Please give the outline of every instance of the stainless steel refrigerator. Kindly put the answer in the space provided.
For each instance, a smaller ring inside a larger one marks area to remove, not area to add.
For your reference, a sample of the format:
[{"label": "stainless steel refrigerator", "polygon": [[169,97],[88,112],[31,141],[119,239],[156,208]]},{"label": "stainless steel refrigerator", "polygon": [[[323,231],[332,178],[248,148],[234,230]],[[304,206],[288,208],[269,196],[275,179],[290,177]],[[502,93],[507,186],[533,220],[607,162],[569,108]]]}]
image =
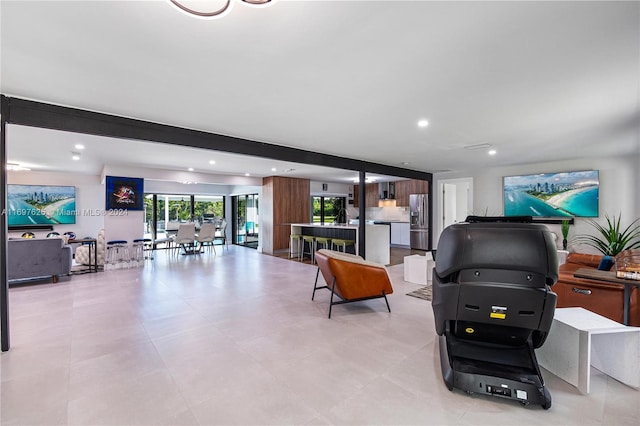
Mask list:
[{"label": "stainless steel refrigerator", "polygon": [[429,201],[428,194],[410,194],[410,247],[413,249],[428,250],[429,246],[429,230],[428,203]]}]

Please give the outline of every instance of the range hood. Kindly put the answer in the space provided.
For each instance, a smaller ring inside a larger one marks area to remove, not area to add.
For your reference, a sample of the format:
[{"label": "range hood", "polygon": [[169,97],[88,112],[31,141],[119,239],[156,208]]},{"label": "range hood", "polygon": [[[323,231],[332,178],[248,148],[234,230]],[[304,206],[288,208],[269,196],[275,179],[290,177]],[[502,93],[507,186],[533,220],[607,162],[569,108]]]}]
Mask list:
[{"label": "range hood", "polygon": [[380,182],[379,185],[379,198],[378,207],[396,207],[395,192],[395,182]]},{"label": "range hood", "polygon": [[380,182],[379,185],[379,199],[384,200],[391,199],[395,199],[395,182]]}]

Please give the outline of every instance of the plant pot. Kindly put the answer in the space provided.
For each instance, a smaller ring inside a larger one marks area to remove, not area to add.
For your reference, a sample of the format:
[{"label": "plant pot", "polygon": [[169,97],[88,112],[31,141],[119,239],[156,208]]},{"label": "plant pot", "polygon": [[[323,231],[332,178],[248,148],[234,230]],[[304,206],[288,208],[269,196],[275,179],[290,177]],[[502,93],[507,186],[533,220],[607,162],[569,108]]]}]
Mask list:
[{"label": "plant pot", "polygon": [[566,238],[562,240],[562,244],[563,250],[567,250],[567,240]]}]

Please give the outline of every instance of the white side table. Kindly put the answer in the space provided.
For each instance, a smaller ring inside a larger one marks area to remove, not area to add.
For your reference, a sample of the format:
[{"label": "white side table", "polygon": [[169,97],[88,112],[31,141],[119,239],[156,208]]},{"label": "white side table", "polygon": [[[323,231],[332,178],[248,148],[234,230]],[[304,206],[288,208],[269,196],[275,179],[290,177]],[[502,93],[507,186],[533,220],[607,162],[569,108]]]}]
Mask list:
[{"label": "white side table", "polygon": [[415,254],[417,255],[405,256],[404,259],[404,281],[424,285],[430,284],[432,280],[432,273],[435,263],[432,259],[428,259],[427,256],[423,256]]},{"label": "white side table", "polygon": [[594,367],[617,380],[634,388],[640,388],[640,327],[626,326],[582,308],[557,308],[549,334],[543,346],[536,350],[536,356],[540,365],[555,375],[575,386],[584,394],[589,393],[590,383],[590,366]]}]

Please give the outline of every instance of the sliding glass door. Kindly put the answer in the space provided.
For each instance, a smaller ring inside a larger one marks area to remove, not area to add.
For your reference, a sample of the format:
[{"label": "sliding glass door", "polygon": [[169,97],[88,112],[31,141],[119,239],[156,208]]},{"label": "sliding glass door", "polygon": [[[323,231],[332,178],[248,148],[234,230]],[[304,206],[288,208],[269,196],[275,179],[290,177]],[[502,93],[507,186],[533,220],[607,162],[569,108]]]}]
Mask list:
[{"label": "sliding glass door", "polygon": [[203,222],[210,222],[224,217],[225,206],[224,196],[220,195],[166,194],[158,194],[146,193],[145,198],[145,224],[144,232],[147,238],[162,238],[177,233],[180,223],[195,222],[197,230]]},{"label": "sliding glass door", "polygon": [[233,228],[233,243],[253,248],[258,248],[259,232],[259,198],[258,194],[251,194],[247,195],[233,196],[233,215],[234,219]]}]

